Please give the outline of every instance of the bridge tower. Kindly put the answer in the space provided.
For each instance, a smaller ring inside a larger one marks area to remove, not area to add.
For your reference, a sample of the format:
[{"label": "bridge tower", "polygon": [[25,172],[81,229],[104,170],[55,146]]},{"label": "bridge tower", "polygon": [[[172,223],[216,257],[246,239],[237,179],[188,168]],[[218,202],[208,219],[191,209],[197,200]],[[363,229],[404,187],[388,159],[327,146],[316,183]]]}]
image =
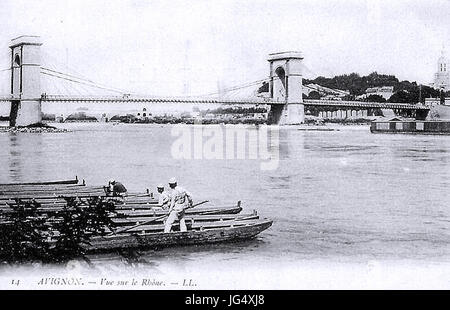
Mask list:
[{"label": "bridge tower", "polygon": [[11,101],[10,126],[25,126],[41,122],[42,118],[41,113],[41,87],[40,83],[41,57],[40,48],[42,44],[39,36],[22,36],[12,40],[10,45],[11,51],[11,91],[12,97]]},{"label": "bridge tower", "polygon": [[302,63],[303,57],[300,52],[283,52],[277,53],[269,54],[268,60],[270,64],[270,74],[269,91],[271,99],[276,102],[285,103],[280,105],[272,105],[271,110],[271,114],[272,122],[277,124],[284,125],[304,123],[304,108],[302,94]]}]

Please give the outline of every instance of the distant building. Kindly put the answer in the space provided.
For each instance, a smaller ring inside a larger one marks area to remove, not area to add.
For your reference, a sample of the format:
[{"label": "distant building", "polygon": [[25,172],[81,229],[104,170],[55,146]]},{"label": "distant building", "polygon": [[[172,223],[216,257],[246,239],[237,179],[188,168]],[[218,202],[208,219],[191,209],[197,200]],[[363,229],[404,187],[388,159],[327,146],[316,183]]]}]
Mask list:
[{"label": "distant building", "polygon": [[365,92],[367,96],[374,95],[378,95],[382,97],[387,100],[394,94],[394,87],[392,86],[383,86],[381,87],[374,87],[366,89],[366,92]]},{"label": "distant building", "polygon": [[322,99],[326,99],[324,97],[329,100],[342,100],[342,98],[350,95],[350,91],[346,90],[334,89],[311,83],[312,84],[303,85],[303,90],[302,88],[303,93],[309,96],[309,94],[313,91],[315,91],[321,95]]},{"label": "distant building", "polygon": [[445,50],[443,49],[441,53],[441,55],[438,60],[438,69],[436,73],[435,72],[435,77],[433,85],[434,88],[439,89],[446,91],[450,90],[450,75],[448,69],[449,71],[449,63],[445,55]]},{"label": "distant building", "polygon": [[382,97],[386,100],[388,100],[394,93],[394,87],[392,86],[384,86],[380,87],[375,87],[367,88],[365,92],[365,94],[358,96],[357,99],[364,99],[372,95],[377,95]]},{"label": "distant building", "polygon": [[333,100],[342,101],[343,96],[339,96],[334,94],[329,94],[320,98],[323,100]]},{"label": "distant building", "polygon": [[[431,106],[436,105],[442,104],[441,103],[440,98],[425,98],[425,105]],[[444,99],[444,103],[443,104],[447,106],[450,106],[450,98],[448,97]]]}]

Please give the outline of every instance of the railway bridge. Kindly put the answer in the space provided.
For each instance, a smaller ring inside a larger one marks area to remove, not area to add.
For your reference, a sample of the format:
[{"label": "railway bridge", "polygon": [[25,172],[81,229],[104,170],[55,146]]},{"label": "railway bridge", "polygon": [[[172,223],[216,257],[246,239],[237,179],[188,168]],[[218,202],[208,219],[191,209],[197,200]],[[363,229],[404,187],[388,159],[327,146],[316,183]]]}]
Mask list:
[{"label": "railway bridge", "polygon": [[300,52],[285,52],[269,54],[268,60],[270,69],[268,81],[269,85],[269,91],[267,95],[248,98],[212,98],[175,97],[137,96],[118,91],[111,95],[95,96],[91,95],[85,96],[69,94],[49,94],[42,86],[41,80],[44,76],[62,80],[68,83],[76,83],[107,90],[113,90],[99,85],[90,80],[43,66],[41,62],[42,57],[41,52],[42,43],[39,36],[21,36],[10,41],[10,67],[5,70],[10,73],[10,94],[0,96],[0,102],[4,104],[10,104],[10,126],[24,126],[42,122],[42,104],[101,103],[108,105],[142,103],[158,105],[169,104],[188,104],[251,105],[263,105],[270,106],[270,119],[272,123],[283,125],[304,123],[305,113],[324,116],[353,113],[370,114],[373,110],[386,109],[391,109],[397,114],[405,115],[419,119],[425,119],[429,111],[428,107],[420,104],[384,103],[349,101],[319,100],[304,100],[302,96],[302,63],[303,57]]}]

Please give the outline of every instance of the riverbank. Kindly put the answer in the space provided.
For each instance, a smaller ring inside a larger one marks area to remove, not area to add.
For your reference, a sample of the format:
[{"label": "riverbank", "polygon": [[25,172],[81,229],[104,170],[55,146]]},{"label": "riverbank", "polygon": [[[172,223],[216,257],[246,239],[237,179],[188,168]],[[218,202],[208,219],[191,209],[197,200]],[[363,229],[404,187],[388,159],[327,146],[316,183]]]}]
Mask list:
[{"label": "riverbank", "polygon": [[[124,117],[117,120],[112,121],[120,123],[143,124],[185,124],[189,125],[198,124],[210,125],[219,124],[229,124],[252,125],[259,125],[268,124],[268,120],[265,118],[230,118],[226,119],[220,118],[204,118],[200,119],[189,117],[190,118],[164,117],[158,117],[142,119],[133,119]],[[305,119],[305,124],[321,126],[327,124],[362,125],[368,125],[374,119],[358,118],[336,119],[325,119],[314,117],[307,117]]]},{"label": "riverbank", "polygon": [[61,133],[70,132],[70,130],[61,128],[57,128],[53,126],[51,126],[47,124],[42,123],[40,124],[36,124],[28,126],[11,127],[3,125],[4,126],[0,125],[0,133]]},{"label": "riverbank", "polygon": [[[261,117],[239,116],[233,115],[226,118],[222,117],[212,118],[201,118],[182,116],[181,117],[169,116],[137,117],[133,115],[125,115],[127,116],[115,117],[105,121],[105,119],[99,120],[93,117],[88,118],[68,119],[61,122],[54,119],[45,119],[43,120],[45,124],[52,124],[87,123],[111,123],[140,124],[164,124],[209,125],[219,125],[223,124],[238,125],[260,125],[269,124],[269,121],[267,117]],[[304,124],[309,125],[322,126],[326,124],[359,125],[368,125],[376,118],[348,118],[344,119],[322,118],[309,115],[306,115]],[[4,123],[6,128],[9,121],[0,121],[0,126]]]}]

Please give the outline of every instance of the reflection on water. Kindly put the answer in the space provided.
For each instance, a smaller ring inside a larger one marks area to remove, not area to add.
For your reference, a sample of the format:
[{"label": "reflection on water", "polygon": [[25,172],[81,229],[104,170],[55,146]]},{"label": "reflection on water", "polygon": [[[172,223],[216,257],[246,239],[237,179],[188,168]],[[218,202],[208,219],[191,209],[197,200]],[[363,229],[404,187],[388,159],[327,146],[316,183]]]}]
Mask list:
[{"label": "reflection on water", "polygon": [[[43,136],[38,134],[8,133],[3,133],[1,142],[2,150],[0,154],[1,158],[3,179],[6,179],[5,176],[9,177],[8,182],[19,182],[25,179],[30,180],[28,172],[33,169],[35,174],[39,175],[43,174],[42,167],[39,162],[45,161],[42,156],[45,156],[45,152],[43,142]],[[5,162],[9,162],[6,167]]]},{"label": "reflection on water", "polygon": [[9,172],[12,180],[13,179],[19,179],[22,177],[21,172],[21,164],[20,162],[21,160],[20,145],[17,140],[18,140],[18,136],[15,134],[10,134],[9,138],[9,161],[10,159],[9,168]]},{"label": "reflection on water", "polygon": [[244,208],[258,210],[261,215],[275,220],[273,226],[254,240],[238,243],[142,251],[140,257],[151,262],[220,262],[256,260],[293,261],[301,259],[337,258],[347,260],[382,258],[399,258],[448,260],[450,252],[450,196],[449,185],[450,136],[372,135],[366,127],[345,127],[338,131],[323,132],[301,131],[291,128],[280,129],[279,136],[280,163],[277,170],[262,171],[258,160],[176,160],[171,157],[171,144],[175,138],[170,135],[171,126],[91,124],[78,126],[74,132],[61,134],[0,134],[1,183],[35,180],[63,179],[78,176],[86,179],[89,184],[103,184],[112,176],[132,190],[154,189],[156,184],[165,182],[172,176],[177,176],[181,184],[194,194],[196,200],[208,199],[215,205],[230,205],[242,199]]}]

